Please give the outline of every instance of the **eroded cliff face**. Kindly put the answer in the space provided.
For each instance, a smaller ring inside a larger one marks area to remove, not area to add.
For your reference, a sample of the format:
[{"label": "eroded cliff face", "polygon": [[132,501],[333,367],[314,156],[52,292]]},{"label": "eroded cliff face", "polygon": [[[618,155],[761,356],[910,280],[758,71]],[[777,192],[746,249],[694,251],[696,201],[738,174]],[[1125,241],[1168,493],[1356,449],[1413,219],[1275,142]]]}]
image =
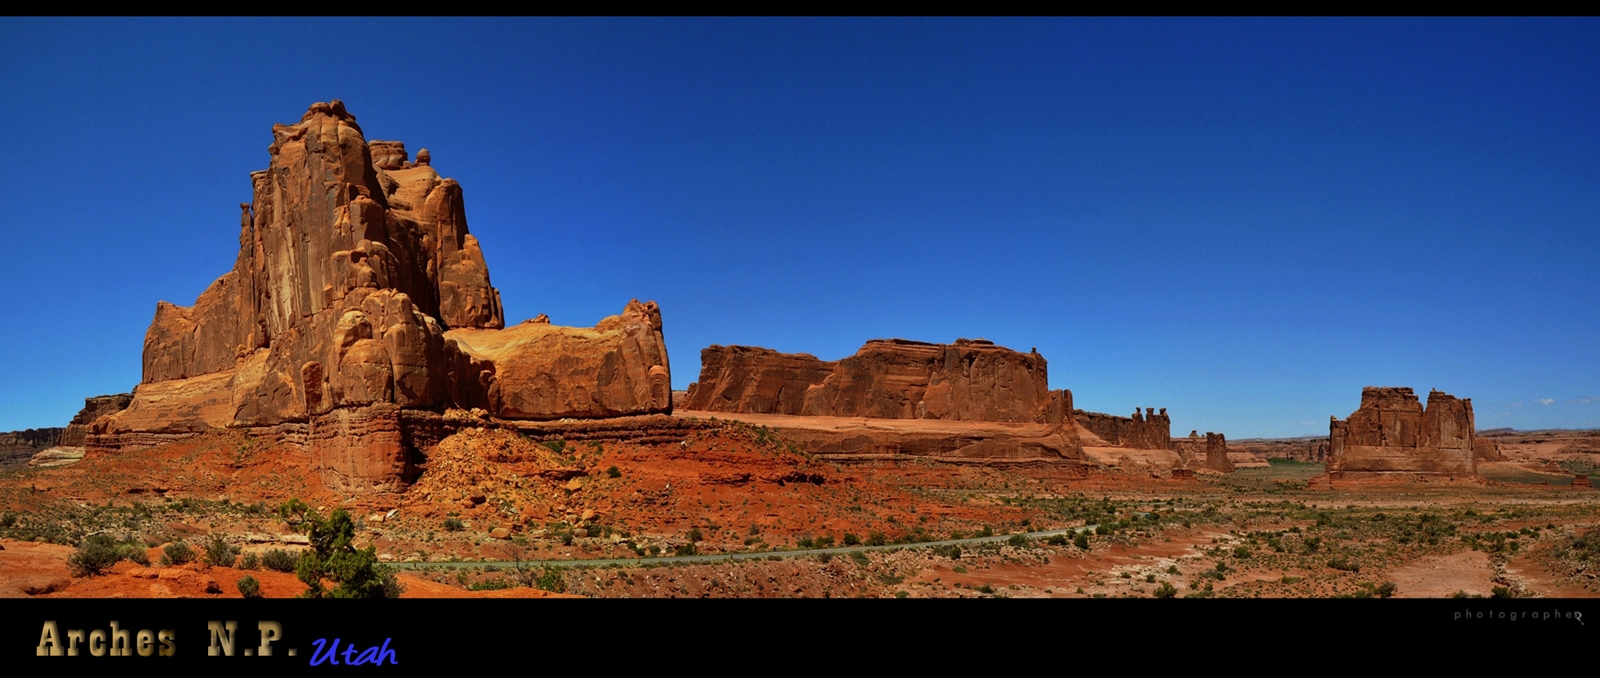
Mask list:
[{"label": "eroded cliff face", "polygon": [[1327,467],[1330,472],[1401,472],[1475,475],[1475,429],[1470,399],[1460,399],[1436,390],[1430,392],[1426,409],[1409,387],[1365,387],[1360,406],[1346,421],[1331,417]]},{"label": "eroded cliff face", "polygon": [[1140,449],[1174,449],[1170,429],[1170,418],[1165,408],[1161,408],[1158,414],[1154,408],[1145,408],[1143,415],[1136,407],[1130,417],[1122,417],[1101,413],[1078,410],[1073,413],[1075,421],[1112,446]]},{"label": "eroded cliff face", "polygon": [[[492,286],[481,248],[467,228],[461,186],[435,172],[425,148],[411,161],[401,141],[367,141],[354,116],[338,101],[313,104],[297,125],[274,125],[269,168],[252,174],[253,200],[241,206],[240,249],[234,265],[187,308],[161,301],[144,344],[142,381],[126,410],[95,425],[103,448],[117,448],[120,434],[184,434],[220,427],[267,427],[292,422],[310,423],[312,448],[331,437],[315,430],[317,423],[333,413],[341,431],[385,431],[398,426],[398,409],[482,408],[501,418],[597,417],[670,411],[669,376],[658,308],[636,302],[595,328],[542,327],[540,342],[521,342],[521,329],[506,330],[499,292]],[[382,434],[374,444],[332,444],[332,449],[362,449],[363,458],[405,459],[373,448],[400,438]],[[372,478],[339,483],[343,486],[395,489],[404,483]],[[325,464],[354,474],[393,463]],[[413,471],[405,468],[385,476],[404,477]],[[555,396],[540,379],[556,381]]]},{"label": "eroded cliff face", "polygon": [[1071,393],[1048,390],[1046,360],[1036,352],[1023,354],[983,340],[960,339],[950,345],[891,339],[869,341],[854,355],[838,361],[823,361],[807,354],[785,354],[760,347],[713,346],[703,350],[701,378],[690,388],[685,409],[759,414],[1040,423],[1070,422]]}]

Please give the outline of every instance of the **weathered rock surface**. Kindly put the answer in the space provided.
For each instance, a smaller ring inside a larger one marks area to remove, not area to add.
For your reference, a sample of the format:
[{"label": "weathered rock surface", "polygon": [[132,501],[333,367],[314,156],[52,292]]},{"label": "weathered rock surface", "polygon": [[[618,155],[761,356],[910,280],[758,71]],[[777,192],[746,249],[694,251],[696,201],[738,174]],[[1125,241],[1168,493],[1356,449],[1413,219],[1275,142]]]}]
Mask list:
[{"label": "weathered rock surface", "polygon": [[63,428],[50,428],[30,429],[0,433],[0,469],[18,468],[26,465],[31,458],[41,451],[56,445],[64,430]]},{"label": "weathered rock surface", "polygon": [[271,427],[289,422],[310,423],[309,444],[326,476],[351,489],[403,489],[411,472],[389,429],[388,405],[400,409],[481,408],[505,418],[593,417],[670,411],[669,376],[658,308],[636,302],[594,329],[537,325],[539,332],[505,326],[499,293],[491,286],[481,247],[467,229],[461,186],[435,172],[425,149],[410,163],[402,142],[366,140],[353,115],[338,101],[314,104],[297,125],[274,125],[269,168],[252,174],[254,199],[241,207],[240,249],[233,268],[209,287],[190,308],[161,302],[145,339],[143,379],[126,410],[87,424],[90,449],[106,449],[221,427]]},{"label": "weathered rock surface", "polygon": [[1204,467],[1211,470],[1226,473],[1235,471],[1235,464],[1229,457],[1227,444],[1224,434],[1208,432],[1205,435],[1205,460]]},{"label": "weathered rock surface", "polygon": [[1072,410],[1073,420],[1090,431],[1110,445],[1139,449],[1174,449],[1170,429],[1170,418],[1164,407],[1157,413],[1154,408],[1146,408],[1143,415],[1136,407],[1131,417],[1120,417],[1102,413]]},{"label": "weathered rock surface", "polygon": [[132,400],[132,394],[115,394],[86,398],[84,408],[77,413],[63,431],[57,445],[65,447],[84,447],[89,426],[100,417],[117,413],[127,408]]},{"label": "weathered rock surface", "polygon": [[1326,461],[1329,444],[1328,437],[1308,437],[1306,438],[1260,439],[1235,440],[1228,444],[1234,449],[1246,451],[1261,459],[1283,459],[1304,462],[1322,463]]},{"label": "weathered rock surface", "polygon": [[1409,387],[1365,387],[1360,406],[1347,420],[1330,419],[1330,447],[1327,464],[1330,473],[1376,472],[1397,472],[1475,475],[1475,429],[1470,399],[1460,399],[1436,390],[1430,392],[1426,409]]},{"label": "weathered rock surface", "polygon": [[699,381],[690,385],[683,407],[688,410],[764,414],[801,415],[807,392],[812,386],[822,384],[837,366],[837,362],[823,361],[809,354],[788,354],[758,347],[713,345],[701,351],[701,375]]},{"label": "weathered rock surface", "polygon": [[786,354],[762,348],[734,346],[712,346],[702,351],[702,375],[689,391],[685,409],[736,413],[963,421],[1058,423],[1070,421],[1071,392],[1048,390],[1046,360],[1036,352],[1024,354],[981,340],[961,339],[950,345],[892,339],[868,341],[856,354],[838,361],[823,361],[807,354]]}]

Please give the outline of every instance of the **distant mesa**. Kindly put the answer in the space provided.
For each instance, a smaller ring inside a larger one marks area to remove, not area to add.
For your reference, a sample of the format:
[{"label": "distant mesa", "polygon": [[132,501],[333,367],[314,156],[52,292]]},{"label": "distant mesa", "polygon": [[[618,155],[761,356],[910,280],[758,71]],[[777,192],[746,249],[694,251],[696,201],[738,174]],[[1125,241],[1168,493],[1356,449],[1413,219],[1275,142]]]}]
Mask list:
[{"label": "distant mesa", "polygon": [[1122,417],[1103,413],[1074,410],[1073,415],[1076,422],[1110,445],[1138,449],[1165,450],[1174,449],[1170,428],[1170,418],[1165,407],[1158,412],[1153,408],[1145,408],[1145,413],[1141,414],[1139,408],[1135,408],[1130,417]]},{"label": "distant mesa", "polygon": [[1476,459],[1489,451],[1476,444],[1473,412],[1470,399],[1460,399],[1436,390],[1431,391],[1425,408],[1410,387],[1367,387],[1363,389],[1360,407],[1346,419],[1331,418],[1327,470],[1334,479],[1346,474],[1389,473],[1476,475]]},{"label": "distant mesa", "polygon": [[1003,422],[1070,423],[1071,391],[1048,389],[1046,360],[1036,352],[1022,353],[982,340],[959,339],[951,345],[896,339],[870,340],[852,356],[836,361],[822,361],[807,353],[788,354],[757,347],[715,345],[702,350],[701,378],[688,389],[685,410],[788,415]]},{"label": "distant mesa", "polygon": [[233,268],[205,290],[191,308],[161,302],[145,338],[142,379],[126,409],[89,425],[86,438],[90,451],[146,446],[219,428],[253,428],[306,444],[329,487],[351,491],[398,491],[418,473],[406,450],[408,420],[453,408],[480,408],[503,419],[597,418],[671,412],[670,375],[658,306],[634,301],[590,329],[527,323],[506,330],[499,291],[492,286],[479,242],[468,232],[461,186],[436,172],[425,149],[411,162],[401,141],[367,141],[354,117],[336,100],[312,105],[297,125],[274,125],[269,168],[252,173],[253,201],[241,206],[240,249]]}]

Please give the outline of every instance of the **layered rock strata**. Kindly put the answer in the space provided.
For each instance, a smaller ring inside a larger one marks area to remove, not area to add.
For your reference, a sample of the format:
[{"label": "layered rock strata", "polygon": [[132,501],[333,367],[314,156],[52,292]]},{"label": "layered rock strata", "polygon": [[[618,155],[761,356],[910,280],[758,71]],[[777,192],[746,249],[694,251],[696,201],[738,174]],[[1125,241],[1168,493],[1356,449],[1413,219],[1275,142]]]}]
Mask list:
[{"label": "layered rock strata", "polygon": [[703,350],[701,378],[689,388],[684,409],[732,413],[1058,424],[1070,422],[1071,391],[1048,389],[1046,360],[1035,351],[1025,354],[982,340],[960,339],[950,345],[895,339],[869,341],[852,356],[836,361],[823,361],[807,354],[786,354],[761,347],[713,346]]},{"label": "layered rock strata", "polygon": [[1360,406],[1346,421],[1333,417],[1330,422],[1330,444],[1327,465],[1329,473],[1399,472],[1460,475],[1475,475],[1477,453],[1473,412],[1470,399],[1459,399],[1437,390],[1431,391],[1425,408],[1409,387],[1365,387]]},{"label": "layered rock strata", "polygon": [[233,268],[209,287],[190,308],[161,302],[145,339],[142,380],[126,410],[90,424],[89,447],[109,451],[217,428],[268,428],[288,423],[306,423],[305,441],[329,485],[352,490],[402,490],[417,473],[406,446],[400,411],[479,407],[497,418],[524,419],[599,417],[671,412],[670,377],[658,308],[636,301],[593,328],[560,327],[533,321],[508,329],[478,241],[468,232],[461,186],[435,172],[426,148],[412,162],[400,141],[368,141],[353,117],[338,101],[314,104],[297,125],[274,125],[269,168],[252,174],[253,201],[241,206],[240,249]]},{"label": "layered rock strata", "polygon": [[1130,417],[1121,417],[1102,413],[1073,410],[1073,420],[1112,446],[1140,449],[1174,449],[1170,429],[1170,418],[1165,408],[1160,408],[1159,413],[1153,408],[1146,408],[1143,414],[1136,407]]},{"label": "layered rock strata", "polygon": [[76,414],[63,431],[57,445],[65,447],[84,447],[90,425],[103,416],[115,414],[127,408],[132,400],[132,394],[115,394],[90,397],[85,399],[85,406]]},{"label": "layered rock strata", "polygon": [[33,456],[42,451],[55,445],[65,429],[51,428],[29,429],[0,433],[0,469],[18,468],[26,465]]}]

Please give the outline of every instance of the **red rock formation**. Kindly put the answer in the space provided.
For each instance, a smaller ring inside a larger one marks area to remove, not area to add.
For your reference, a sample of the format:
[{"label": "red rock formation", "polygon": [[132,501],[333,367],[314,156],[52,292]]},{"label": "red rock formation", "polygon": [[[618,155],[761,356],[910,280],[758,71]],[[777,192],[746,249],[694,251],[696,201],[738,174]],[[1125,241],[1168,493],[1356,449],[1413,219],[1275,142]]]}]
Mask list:
[{"label": "red rock formation", "polygon": [[1228,456],[1228,450],[1225,436],[1219,433],[1207,432],[1205,436],[1205,468],[1215,471],[1226,473],[1234,471],[1235,466]]},{"label": "red rock formation", "polygon": [[802,413],[808,415],[1012,422],[1040,422],[1051,407],[1045,359],[1036,352],[1022,354],[984,340],[958,339],[952,346],[892,339],[870,341],[854,355],[840,360],[830,375],[818,386],[807,391]]},{"label": "red rock formation", "polygon": [[1474,457],[1476,461],[1505,461],[1504,455],[1500,452],[1498,444],[1488,438],[1482,437],[1475,437],[1473,445]]},{"label": "red rock formation", "polygon": [[[224,427],[268,427],[288,422],[310,422],[310,444],[326,477],[354,474],[333,484],[350,488],[400,489],[408,475],[382,404],[408,409],[481,408],[506,418],[597,417],[670,411],[669,376],[658,308],[637,302],[593,329],[531,324],[505,330],[499,294],[491,285],[479,243],[468,233],[460,185],[437,174],[425,148],[411,164],[400,141],[366,141],[354,118],[338,100],[313,105],[297,125],[274,125],[270,168],[251,174],[255,199],[242,207],[239,254],[233,267],[187,308],[161,302],[145,340],[143,378],[128,409],[93,426],[90,433],[107,437],[91,448],[116,449],[122,442]],[[336,412],[340,442],[330,443],[317,424]]]},{"label": "red rock formation", "polygon": [[1112,446],[1140,449],[1174,449],[1170,431],[1170,418],[1164,407],[1157,414],[1153,408],[1146,408],[1143,415],[1136,407],[1131,417],[1119,417],[1112,415],[1081,410],[1073,410],[1073,419]]},{"label": "red rock formation", "polygon": [[1470,399],[1463,400],[1435,390],[1431,392],[1425,409],[1411,389],[1404,387],[1365,387],[1363,391],[1361,405],[1347,420],[1330,419],[1329,473],[1358,472],[1404,472],[1472,475],[1476,473],[1474,423]]},{"label": "red rock formation", "polygon": [[837,362],[823,361],[809,354],[787,354],[759,347],[713,345],[701,351],[701,379],[690,386],[683,408],[688,410],[764,414],[801,415],[807,391],[813,385],[821,385],[837,366]]},{"label": "red rock formation", "polygon": [[24,467],[34,455],[55,445],[65,429],[51,428],[30,429],[0,433],[0,470]]},{"label": "red rock formation", "polygon": [[950,345],[894,339],[869,341],[855,355],[831,363],[807,354],[786,354],[762,348],[712,346],[702,351],[702,375],[689,391],[686,409],[740,413],[971,421],[1061,423],[1070,419],[1071,392],[1048,390],[1046,360],[1036,352],[1022,354],[984,340],[961,339]]},{"label": "red rock formation", "polygon": [[1262,459],[1284,459],[1296,461],[1321,463],[1326,461],[1329,444],[1328,438],[1324,437],[1311,438],[1257,439],[1236,440],[1228,443],[1233,449],[1246,451]]},{"label": "red rock formation", "polygon": [[132,401],[132,394],[115,394],[86,398],[84,408],[74,416],[62,433],[56,445],[68,447],[81,447],[85,445],[85,439],[90,425],[102,416],[118,413],[127,408]]}]

